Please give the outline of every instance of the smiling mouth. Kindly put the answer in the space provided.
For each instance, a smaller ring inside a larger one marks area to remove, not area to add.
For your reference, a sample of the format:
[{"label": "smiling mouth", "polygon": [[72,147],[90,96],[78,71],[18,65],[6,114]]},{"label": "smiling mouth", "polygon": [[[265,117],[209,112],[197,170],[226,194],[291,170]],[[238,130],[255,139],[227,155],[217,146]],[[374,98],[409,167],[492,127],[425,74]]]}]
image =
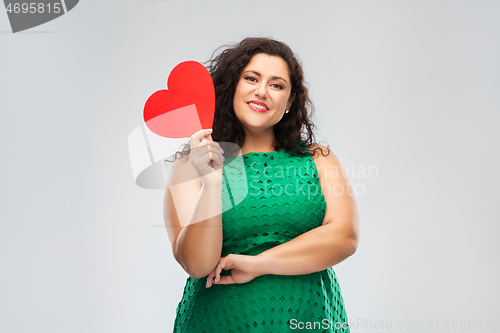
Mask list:
[{"label": "smiling mouth", "polygon": [[264,112],[262,111],[267,111],[269,110],[266,106],[262,105],[252,102],[248,102],[247,104],[252,108],[255,109],[259,109],[255,111],[257,111]]}]

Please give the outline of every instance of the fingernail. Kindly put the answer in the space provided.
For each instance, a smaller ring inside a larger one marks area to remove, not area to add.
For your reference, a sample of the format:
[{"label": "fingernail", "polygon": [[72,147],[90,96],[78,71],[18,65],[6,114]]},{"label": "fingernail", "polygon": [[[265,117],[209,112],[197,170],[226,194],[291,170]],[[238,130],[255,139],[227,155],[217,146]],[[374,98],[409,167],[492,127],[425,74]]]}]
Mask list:
[{"label": "fingernail", "polygon": [[222,161],[226,160],[225,159],[224,155],[223,157],[222,155]]},{"label": "fingernail", "polygon": [[208,280],[206,283],[206,288],[208,288]]},{"label": "fingernail", "polygon": [[212,130],[214,129],[208,129],[205,131],[210,132],[214,131]]},{"label": "fingernail", "polygon": [[222,154],[224,154],[224,149],[223,151],[222,146],[220,149]]},{"label": "fingernail", "polygon": [[214,280],[214,283],[217,283],[216,277]]}]

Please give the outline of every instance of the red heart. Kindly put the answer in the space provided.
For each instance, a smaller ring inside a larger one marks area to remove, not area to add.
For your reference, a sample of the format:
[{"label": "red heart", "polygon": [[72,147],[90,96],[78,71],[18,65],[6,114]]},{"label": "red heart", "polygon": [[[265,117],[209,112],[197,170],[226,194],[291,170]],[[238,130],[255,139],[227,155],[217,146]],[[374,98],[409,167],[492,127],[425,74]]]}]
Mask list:
[{"label": "red heart", "polygon": [[210,74],[203,65],[195,61],[187,61],[179,64],[171,71],[167,83],[168,90],[164,89],[156,92],[149,97],[145,104],[143,117],[148,128],[153,132],[161,136],[168,138],[182,138],[189,137],[197,131],[203,128],[212,128],[213,124],[215,104],[215,96],[214,85]]}]

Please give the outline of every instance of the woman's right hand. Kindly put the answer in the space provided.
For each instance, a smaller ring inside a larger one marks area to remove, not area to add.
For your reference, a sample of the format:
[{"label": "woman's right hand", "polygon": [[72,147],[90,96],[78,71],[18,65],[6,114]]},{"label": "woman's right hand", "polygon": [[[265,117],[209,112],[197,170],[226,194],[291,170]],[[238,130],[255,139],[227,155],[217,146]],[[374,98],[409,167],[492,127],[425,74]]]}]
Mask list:
[{"label": "woman's right hand", "polygon": [[191,151],[189,155],[189,159],[201,179],[203,186],[211,187],[220,186],[222,183],[222,171],[224,158],[221,151],[221,148],[218,143],[213,141],[211,135],[211,131],[203,129],[198,131],[191,136]]}]

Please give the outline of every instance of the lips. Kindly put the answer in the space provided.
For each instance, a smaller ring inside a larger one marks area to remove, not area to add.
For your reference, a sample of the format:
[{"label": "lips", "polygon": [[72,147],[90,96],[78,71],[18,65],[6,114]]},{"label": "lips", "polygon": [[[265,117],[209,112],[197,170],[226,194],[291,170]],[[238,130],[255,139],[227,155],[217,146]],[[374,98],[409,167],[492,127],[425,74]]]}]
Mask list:
[{"label": "lips", "polygon": [[265,112],[269,111],[269,108],[265,103],[253,100],[246,103],[252,109],[255,111],[260,112]]}]

